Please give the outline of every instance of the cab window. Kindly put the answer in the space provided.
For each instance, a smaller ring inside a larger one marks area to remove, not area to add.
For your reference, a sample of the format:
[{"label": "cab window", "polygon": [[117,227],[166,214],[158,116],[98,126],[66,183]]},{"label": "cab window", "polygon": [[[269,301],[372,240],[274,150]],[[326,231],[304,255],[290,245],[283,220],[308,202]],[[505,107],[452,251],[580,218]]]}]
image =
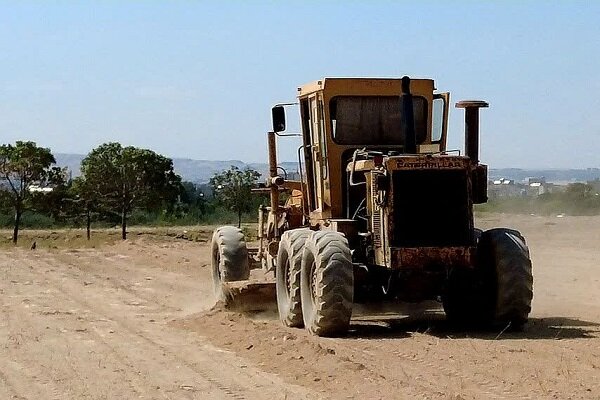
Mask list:
[{"label": "cab window", "polygon": [[[336,143],[348,145],[371,145],[375,144],[390,145],[403,145],[405,140],[402,133],[401,124],[405,122],[402,116],[403,100],[402,96],[336,96],[330,102],[330,110],[333,138]],[[428,112],[426,99],[419,96],[413,96],[413,103],[415,130],[417,143],[421,144],[427,139],[427,122]]]},{"label": "cab window", "polygon": [[433,110],[432,123],[432,142],[436,143],[442,139],[444,124],[444,114],[445,102],[443,98],[435,98],[433,101],[432,112]]}]

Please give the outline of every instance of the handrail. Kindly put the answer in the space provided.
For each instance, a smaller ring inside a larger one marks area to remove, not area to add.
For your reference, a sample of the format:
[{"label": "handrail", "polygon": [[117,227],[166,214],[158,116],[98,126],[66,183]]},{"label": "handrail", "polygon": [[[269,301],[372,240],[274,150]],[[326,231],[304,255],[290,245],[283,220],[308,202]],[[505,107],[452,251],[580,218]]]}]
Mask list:
[{"label": "handrail", "polygon": [[354,182],[354,176],[356,161],[357,155],[360,153],[364,153],[366,150],[366,148],[362,148],[364,149],[359,149],[355,150],[353,156],[352,161],[352,165],[350,173],[349,182],[350,186],[358,186],[364,184],[366,184],[366,180],[365,182]]}]

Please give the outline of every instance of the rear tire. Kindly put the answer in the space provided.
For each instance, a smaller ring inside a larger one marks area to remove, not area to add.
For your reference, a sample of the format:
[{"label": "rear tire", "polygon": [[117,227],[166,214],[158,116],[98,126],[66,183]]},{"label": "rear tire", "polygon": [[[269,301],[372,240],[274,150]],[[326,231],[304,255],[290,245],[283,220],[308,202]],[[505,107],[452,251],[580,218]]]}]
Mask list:
[{"label": "rear tire", "polygon": [[485,293],[487,289],[483,287],[483,280],[479,275],[477,270],[468,270],[464,268],[455,268],[450,271],[446,291],[443,297],[443,307],[448,320],[453,324],[463,327],[473,327],[489,325],[492,321],[493,316],[491,314],[492,307],[489,303],[489,295],[486,303],[486,298]]},{"label": "rear tire", "polygon": [[520,329],[527,321],[531,308],[531,303],[533,296],[533,283],[532,268],[528,249],[525,240],[518,231],[504,228],[497,228],[482,233],[478,244],[477,253],[478,261],[474,271],[459,269],[450,272],[447,292],[444,298],[444,308],[449,320],[464,325],[509,325],[514,329]]},{"label": "rear tire", "polygon": [[485,268],[485,272],[492,288],[494,311],[493,323],[502,324],[510,323],[512,328],[519,329],[527,322],[533,296],[533,285],[532,266],[528,248],[522,235],[517,231],[509,229],[498,228],[487,231],[482,234],[478,249],[478,257]]},{"label": "rear tire", "polygon": [[224,283],[229,282],[249,279],[250,269],[248,258],[248,253],[244,236],[242,232],[239,228],[231,226],[224,226],[216,229],[212,237],[211,250],[211,258],[212,274],[214,290],[217,300],[225,300],[225,292]]},{"label": "rear tire", "polygon": [[301,300],[304,325],[310,333],[320,336],[334,336],[345,334],[348,330],[352,313],[354,286],[353,266],[348,242],[342,234],[332,231],[318,231],[312,233],[307,239],[302,257],[301,270]]},{"label": "rear tire", "polygon": [[276,279],[277,301],[279,316],[284,325],[291,327],[303,327],[303,322],[300,287],[301,266],[303,250],[307,237],[311,234],[309,229],[295,229],[283,233],[279,246],[276,265]]}]

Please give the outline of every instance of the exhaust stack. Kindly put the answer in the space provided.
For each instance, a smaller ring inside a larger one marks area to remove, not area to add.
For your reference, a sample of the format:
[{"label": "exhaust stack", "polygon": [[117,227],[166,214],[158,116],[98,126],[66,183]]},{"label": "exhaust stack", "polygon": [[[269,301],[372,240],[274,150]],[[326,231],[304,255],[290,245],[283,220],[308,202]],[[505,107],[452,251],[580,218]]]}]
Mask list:
[{"label": "exhaust stack", "polygon": [[479,161],[479,108],[486,108],[490,106],[487,102],[479,100],[467,100],[456,103],[456,108],[465,108],[465,153],[473,162],[478,163]]}]

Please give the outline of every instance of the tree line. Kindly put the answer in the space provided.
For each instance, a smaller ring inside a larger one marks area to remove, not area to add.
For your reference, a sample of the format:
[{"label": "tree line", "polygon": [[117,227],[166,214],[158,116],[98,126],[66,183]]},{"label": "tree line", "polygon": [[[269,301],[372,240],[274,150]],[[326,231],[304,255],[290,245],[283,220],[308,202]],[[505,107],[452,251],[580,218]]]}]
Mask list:
[{"label": "tree line", "polygon": [[260,174],[252,169],[241,170],[235,167],[214,175],[207,186],[184,181],[173,169],[173,160],[150,150],[113,142],[103,144],[90,151],[81,163],[81,175],[71,180],[67,170],[56,166],[56,160],[50,149],[42,147],[31,141],[18,141],[13,144],[0,145],[0,213],[12,213],[13,243],[17,244],[24,214],[28,212],[46,216],[59,225],[69,226],[85,224],[89,240],[92,222],[120,226],[122,240],[127,239],[127,227],[134,213],[145,213],[151,216],[145,222],[152,223],[159,215],[173,222],[199,223],[208,216],[229,213],[235,215],[239,226],[244,215],[256,209],[264,199],[251,197],[251,188],[257,184]]}]

